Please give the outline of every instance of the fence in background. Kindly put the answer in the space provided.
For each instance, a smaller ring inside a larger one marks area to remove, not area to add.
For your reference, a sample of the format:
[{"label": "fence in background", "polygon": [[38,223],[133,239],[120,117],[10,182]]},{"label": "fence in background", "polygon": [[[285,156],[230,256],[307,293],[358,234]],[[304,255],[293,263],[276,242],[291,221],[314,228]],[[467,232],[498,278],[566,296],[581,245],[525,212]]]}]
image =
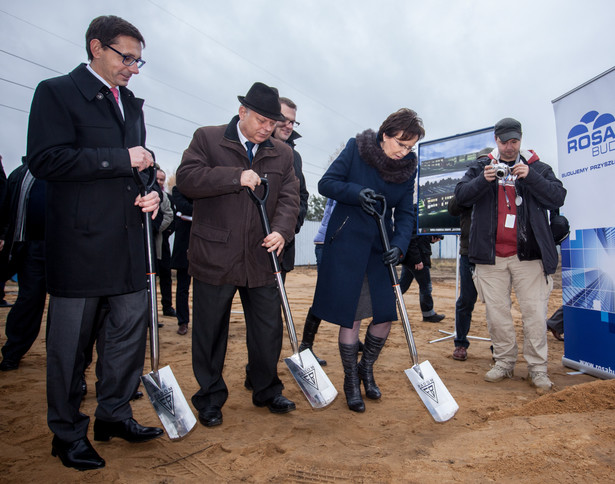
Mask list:
[{"label": "fence in background", "polygon": [[[295,265],[299,266],[312,265],[316,264],[313,241],[321,222],[310,221],[306,221],[301,229],[300,233],[296,237],[296,246]],[[445,235],[443,240],[432,245],[432,258],[436,259],[441,258],[448,259],[452,259],[456,258],[456,235]]]}]

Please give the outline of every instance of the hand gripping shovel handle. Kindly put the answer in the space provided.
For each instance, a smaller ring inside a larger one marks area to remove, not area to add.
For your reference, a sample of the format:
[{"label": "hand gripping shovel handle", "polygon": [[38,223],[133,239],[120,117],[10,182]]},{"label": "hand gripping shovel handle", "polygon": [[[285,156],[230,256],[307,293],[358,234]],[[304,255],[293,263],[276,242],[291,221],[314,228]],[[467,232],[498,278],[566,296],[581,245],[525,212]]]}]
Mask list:
[{"label": "hand gripping shovel handle", "polygon": [[[149,398],[168,435],[171,440],[181,439],[189,433],[196,425],[196,419],[189,406],[170,367],[166,366],[159,370],[159,351],[158,320],[155,269],[155,250],[151,217],[152,213],[143,213],[143,220],[145,236],[148,289],[150,298],[150,338],[151,372],[140,377]],[[137,169],[133,167],[133,176],[142,197],[150,193],[156,180],[156,170],[152,167],[148,169],[148,178],[145,182]]]},{"label": "hand gripping shovel handle", "polygon": [[[413,367],[422,378],[417,351],[412,332],[408,316],[400,286],[398,281],[397,272],[393,264],[387,264],[389,275],[393,288],[395,294],[398,307],[402,320],[405,335],[412,359]],[[387,209],[386,200],[383,195],[378,194],[373,198],[378,202],[364,208],[369,214],[373,216],[377,223],[382,244],[385,252],[390,250],[391,248],[384,221],[384,217]],[[382,206],[382,212],[377,211],[377,204]]]},{"label": "hand gripping shovel handle", "polygon": [[[145,234],[146,255],[148,290],[150,298],[150,339],[151,367],[154,374],[158,374],[159,360],[158,319],[157,304],[156,281],[155,260],[156,260],[151,215],[151,213],[143,213],[144,228]],[[133,177],[139,189],[140,195],[144,196],[150,193],[156,180],[156,170],[153,166],[148,169],[148,178],[146,183],[137,168],[133,168]]]},{"label": "hand gripping shovel handle", "polygon": [[[293,353],[299,355],[299,347],[295,329],[285,288],[281,274],[281,267],[275,250],[268,254],[270,254],[273,271],[275,275],[285,317],[285,322]],[[266,238],[271,232],[270,225],[266,209],[266,202],[269,195],[269,184],[267,178],[261,178],[261,184],[264,188],[263,198],[259,198],[253,190],[247,188],[248,193],[257,206],[259,213],[264,233]]]}]

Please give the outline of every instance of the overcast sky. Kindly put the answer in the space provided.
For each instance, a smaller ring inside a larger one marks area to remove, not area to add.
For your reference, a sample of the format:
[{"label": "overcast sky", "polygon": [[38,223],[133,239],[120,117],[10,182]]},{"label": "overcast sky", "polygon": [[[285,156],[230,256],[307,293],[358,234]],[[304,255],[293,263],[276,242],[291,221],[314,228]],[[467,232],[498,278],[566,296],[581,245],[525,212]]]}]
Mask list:
[{"label": "overcast sky", "polygon": [[28,113],[34,88],[41,80],[68,72],[86,59],[84,36],[90,20],[101,14],[119,15],[137,26],[147,42],[142,57],[148,62],[127,86],[145,100],[148,146],[156,152],[158,162],[170,174],[174,173],[197,126],[226,124],[238,110],[237,95],[245,95],[253,82],[260,81],[278,88],[281,94],[297,102],[300,139],[296,145],[303,158],[308,190],[313,194],[332,154],[351,137],[368,128],[376,130],[387,115],[401,107],[414,108],[424,120],[428,141],[491,126],[507,115],[521,120],[524,131],[523,147],[535,149],[542,159],[557,169],[555,125],[551,101],[615,65],[612,40],[615,3],[611,0],[518,0],[511,2],[487,0],[377,1],[183,0],[109,0],[103,3],[80,0],[0,0],[0,151],[7,174],[18,165],[25,151]]}]

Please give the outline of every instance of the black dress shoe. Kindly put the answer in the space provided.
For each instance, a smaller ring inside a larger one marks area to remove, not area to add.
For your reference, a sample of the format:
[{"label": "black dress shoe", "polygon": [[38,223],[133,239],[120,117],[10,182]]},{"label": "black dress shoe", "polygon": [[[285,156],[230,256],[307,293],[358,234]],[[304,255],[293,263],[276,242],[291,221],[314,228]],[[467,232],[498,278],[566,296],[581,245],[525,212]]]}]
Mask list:
[{"label": "black dress shoe", "polygon": [[163,310],[163,315],[166,316],[173,317],[177,317],[177,314],[174,308],[172,307],[164,309]]},{"label": "black dress shoe", "polygon": [[155,427],[145,427],[140,425],[133,418],[129,418],[122,421],[114,422],[108,422],[98,419],[95,420],[94,427],[94,440],[99,441],[107,441],[114,437],[119,437],[129,442],[137,443],[151,440],[161,436],[164,432],[161,428]]},{"label": "black dress shoe", "polygon": [[269,400],[265,402],[260,403],[254,402],[255,406],[262,407],[267,406],[271,413],[280,414],[287,413],[292,411],[296,409],[295,403],[285,397],[280,393]]},{"label": "black dress shoe", "polygon": [[220,408],[216,406],[210,406],[198,411],[198,417],[201,424],[207,427],[212,427],[217,426],[222,424],[223,418],[222,413]]},{"label": "black dress shoe", "polygon": [[7,360],[9,359],[4,358],[0,364],[0,371],[8,371],[17,370],[19,366],[19,361]]},{"label": "black dress shoe", "polygon": [[551,332],[556,339],[560,341],[564,341],[563,333],[558,332],[557,330],[551,327],[547,327],[548,330],[551,331]]},{"label": "black dress shoe", "polygon": [[244,381],[244,386],[247,390],[252,391],[253,391],[253,387],[250,380],[248,376],[246,374],[246,377]]},{"label": "black dress shoe", "polygon": [[142,391],[137,390],[133,395],[131,398],[131,400],[137,400],[143,397],[144,395]]},{"label": "black dress shoe", "polygon": [[434,314],[434,315],[423,317],[423,321],[426,322],[437,323],[441,321],[445,318],[445,315],[438,314]]},{"label": "black dress shoe", "polygon": [[60,458],[64,466],[74,468],[78,470],[90,470],[104,468],[105,462],[95,450],[91,444],[87,437],[71,442],[66,442],[54,436],[52,443],[52,455]]}]

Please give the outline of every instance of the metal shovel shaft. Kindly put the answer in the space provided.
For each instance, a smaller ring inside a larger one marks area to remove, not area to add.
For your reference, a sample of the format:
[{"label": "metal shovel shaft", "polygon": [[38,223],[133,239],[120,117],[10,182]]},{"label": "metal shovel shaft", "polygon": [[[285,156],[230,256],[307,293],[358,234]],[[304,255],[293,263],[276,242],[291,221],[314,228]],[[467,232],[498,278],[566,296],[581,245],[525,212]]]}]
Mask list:
[{"label": "metal shovel shaft", "polygon": [[[410,350],[413,367],[422,377],[419,365],[419,360],[416,346],[411,329],[409,319],[403,298],[397,275],[396,269],[392,264],[388,264],[387,267],[392,285],[395,293],[397,305],[401,316],[404,331],[407,343]],[[391,248],[384,222],[384,214],[386,211],[386,199],[378,197],[378,199],[382,201],[383,207],[382,213],[377,212],[376,210],[372,213],[378,225],[381,241],[385,252],[390,250]]]},{"label": "metal shovel shaft", "polygon": [[[284,284],[282,279],[281,272],[276,272],[275,275],[285,317],[285,322],[293,353],[299,355],[300,358],[298,341],[294,324]],[[277,254],[272,253],[273,257],[277,258]]]},{"label": "metal shovel shaft", "polygon": [[152,222],[149,213],[144,213],[146,237],[148,266],[147,269],[148,291],[150,298],[149,304],[150,314],[150,336],[151,370],[157,375],[159,366],[159,346],[158,323],[157,298],[155,265],[153,265],[154,249]]},{"label": "metal shovel shaft", "polygon": [[[170,439],[179,439],[187,435],[196,426],[196,420],[169,366],[159,369],[159,343],[155,261],[155,249],[152,224],[151,213],[143,213],[146,251],[146,259],[150,317],[150,338],[151,372],[140,377],[149,398]],[[156,169],[150,169],[148,184],[144,183],[138,171],[133,168],[133,175],[143,197],[151,190],[156,178]]]},{"label": "metal shovel shaft", "polygon": [[[283,309],[286,326],[293,352],[292,356],[284,360],[290,372],[313,408],[322,408],[332,403],[337,395],[337,391],[330,381],[313,354],[308,348],[300,353],[295,329],[277,254],[273,251],[269,253]],[[265,204],[269,191],[269,187],[267,178],[261,178],[261,183],[264,187],[264,196],[260,198],[248,188],[248,193],[257,206],[266,238],[271,232]]]},{"label": "metal shovel shaft", "polygon": [[[419,363],[417,352],[402,294],[399,284],[396,271],[393,264],[388,264],[388,268],[404,329],[413,362],[413,367],[404,371],[424,404],[434,419],[439,422],[447,421],[454,416],[459,407],[429,362]],[[382,204],[383,208],[382,212],[378,212],[375,207],[378,203],[372,205],[368,211],[376,219],[378,226],[382,244],[386,254],[391,248],[384,222],[384,215],[386,211],[386,199],[381,195],[377,195],[373,198]]]},{"label": "metal shovel shaft", "polygon": [[[276,252],[272,251],[270,255],[272,266],[281,300],[285,318],[285,322],[291,345],[294,354],[299,354],[299,346],[295,328],[282,276],[282,272]],[[259,213],[265,237],[271,234],[271,230],[265,203],[267,199],[269,191],[268,179],[262,178],[261,183],[264,187],[265,193],[261,199],[252,190],[248,190],[249,195],[256,203]]]},{"label": "metal shovel shaft", "polygon": [[[159,366],[159,346],[158,321],[156,280],[155,261],[156,260],[152,221],[150,213],[143,213],[143,217],[145,232],[147,285],[149,297],[149,307],[150,315],[149,322],[151,368],[153,373],[157,377]],[[142,182],[138,184],[142,196],[147,195],[147,188]],[[133,173],[135,180],[139,181],[141,174],[133,167]],[[153,170],[153,177],[155,180],[155,170]]]},{"label": "metal shovel shaft", "polygon": [[409,322],[407,311],[403,301],[403,297],[400,286],[398,282],[394,282],[393,287],[396,295],[397,305],[402,318],[402,323],[407,343],[410,350],[413,367],[422,378],[422,376],[419,365],[419,361],[415,343]]}]

